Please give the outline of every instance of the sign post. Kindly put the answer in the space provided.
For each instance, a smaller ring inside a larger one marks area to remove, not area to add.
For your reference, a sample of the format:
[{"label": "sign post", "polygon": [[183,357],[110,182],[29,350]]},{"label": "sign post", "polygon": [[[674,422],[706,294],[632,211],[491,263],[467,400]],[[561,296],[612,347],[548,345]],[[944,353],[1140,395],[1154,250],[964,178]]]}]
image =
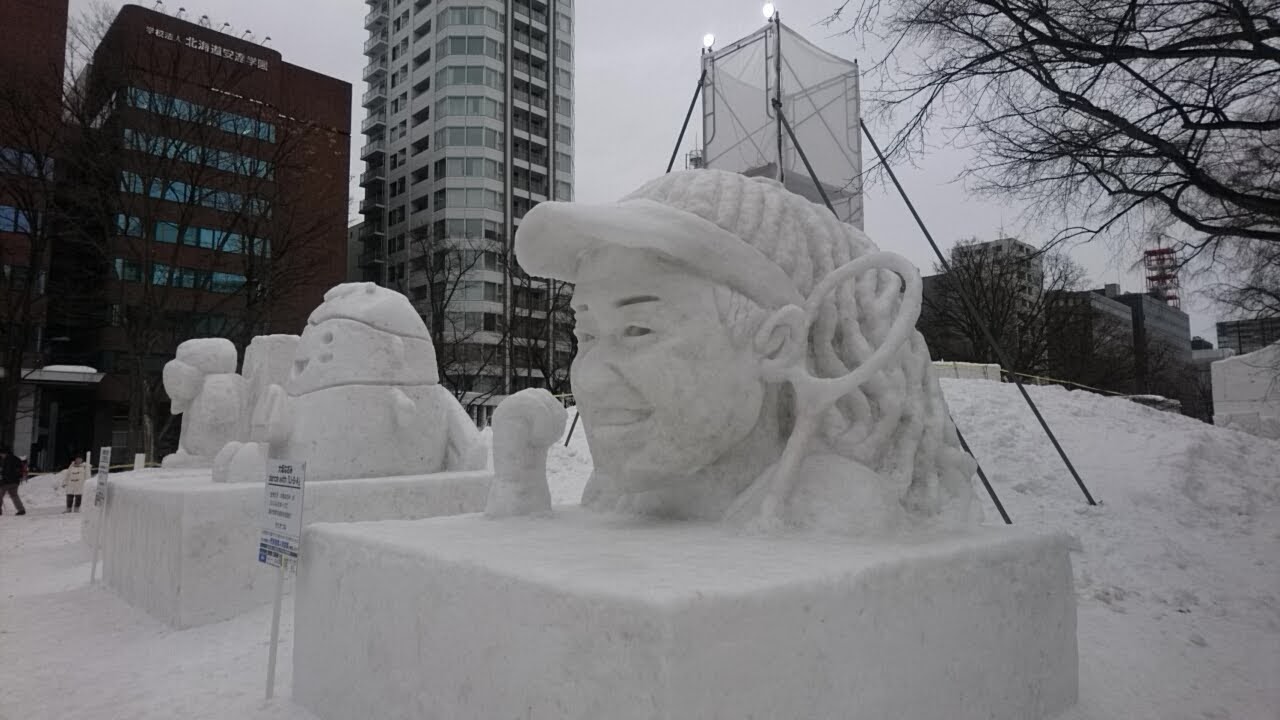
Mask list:
[{"label": "sign post", "polygon": [[104,529],[107,521],[108,508],[107,501],[107,488],[112,449],[109,445],[101,448],[99,457],[98,476],[95,490],[94,503],[95,507],[101,508],[98,514],[98,523],[91,567],[90,585],[95,582]]},{"label": "sign post", "polygon": [[278,571],[273,607],[266,691],[266,699],[273,698],[280,617],[285,576],[287,571],[296,569],[299,556],[302,526],[303,498],[305,479],[305,464],[288,461],[274,461],[268,466],[264,502],[263,528],[258,553],[259,562],[276,567]]}]

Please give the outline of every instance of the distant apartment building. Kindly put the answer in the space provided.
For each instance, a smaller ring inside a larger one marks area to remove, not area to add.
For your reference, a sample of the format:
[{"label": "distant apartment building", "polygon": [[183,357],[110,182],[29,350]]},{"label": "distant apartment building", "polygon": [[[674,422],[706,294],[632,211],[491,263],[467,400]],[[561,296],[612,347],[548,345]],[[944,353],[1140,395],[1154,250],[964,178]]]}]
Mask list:
[{"label": "distant apartment building", "polygon": [[362,270],[360,266],[360,254],[363,244],[362,239],[363,223],[358,222],[349,226],[347,232],[347,282],[358,282],[364,279]]},{"label": "distant apartment building", "polygon": [[362,159],[367,165],[361,176],[363,227],[359,263],[365,279],[405,292],[426,321],[435,341],[442,382],[461,398],[481,424],[502,395],[528,387],[564,388],[572,349],[566,303],[568,287],[527,277],[514,262],[510,243],[522,217],[540,201],[573,199],[573,2],[567,0],[368,0],[366,55]]},{"label": "distant apartment building", "polygon": [[1048,321],[1053,330],[1047,337],[1050,375],[1055,378],[1115,392],[1134,392],[1134,330],[1132,309],[1117,299],[1120,294],[1118,285],[1110,284],[1101,289],[1056,293],[1047,307]]},{"label": "distant apartment building", "polygon": [[351,85],[289,63],[278,52],[245,36],[216,31],[206,17],[194,22],[129,4],[120,10],[76,84],[79,110],[76,145],[68,151],[63,187],[68,221],[58,240],[50,281],[68,291],[50,310],[67,342],[58,348],[66,361],[95,367],[107,374],[91,399],[92,423],[60,434],[66,442],[50,450],[60,464],[73,449],[110,444],[122,453],[147,452],[158,458],[177,438],[158,373],[180,342],[195,337],[227,337],[242,349],[254,335],[274,332],[299,333],[326,290],[346,278]]},{"label": "distant apartment building", "polygon": [[1218,348],[1234,350],[1237,355],[1253,352],[1280,341],[1280,316],[1276,317],[1234,321],[1225,321],[1217,323]]},{"label": "distant apartment building", "polygon": [[48,290],[47,280],[51,251],[49,242],[55,166],[54,156],[60,144],[68,0],[0,0],[0,223],[0,445],[12,445],[18,456],[30,456],[41,440],[36,411],[46,388],[92,384],[95,374],[46,371],[53,342],[47,331]]},{"label": "distant apartment building", "polygon": [[923,278],[923,306],[919,326],[929,345],[933,359],[996,362],[997,358],[970,320],[962,296],[967,294],[1011,361],[1025,371],[1040,353],[1029,346],[1040,341],[1042,334],[1032,325],[1039,322],[1038,311],[1045,300],[1043,263],[1040,252],[1032,246],[1013,238],[1001,238],[994,241],[963,243],[952,248],[950,254],[950,271]]},{"label": "distant apartment building", "polygon": [[1189,315],[1159,297],[1144,293],[1130,293],[1117,295],[1114,299],[1129,307],[1132,315],[1135,355],[1135,392],[1161,394],[1176,398],[1180,395],[1180,379],[1190,365],[1192,352]]}]

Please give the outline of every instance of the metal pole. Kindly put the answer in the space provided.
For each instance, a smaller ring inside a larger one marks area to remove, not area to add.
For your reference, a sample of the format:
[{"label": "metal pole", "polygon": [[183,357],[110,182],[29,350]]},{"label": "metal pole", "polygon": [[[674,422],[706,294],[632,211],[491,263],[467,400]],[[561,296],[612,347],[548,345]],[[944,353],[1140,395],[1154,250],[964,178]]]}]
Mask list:
[{"label": "metal pole", "polygon": [[666,171],[667,173],[671,172],[683,141],[690,120],[698,99],[701,94],[706,75],[705,66],[701,72],[695,92],[692,98],[678,137],[677,142],[672,152]]},{"label": "metal pole", "polygon": [[[775,10],[773,19],[775,26],[775,96],[771,102],[777,115],[777,147],[778,179],[780,183],[784,182],[783,155],[783,128],[784,122],[781,107],[781,36],[780,13]],[[795,145],[795,138],[789,126],[786,129]]]},{"label": "metal pole", "polygon": [[580,416],[579,412],[575,411],[575,415],[572,422],[568,433],[565,440],[564,446],[568,447],[570,441],[576,428]]},{"label": "metal pole", "polygon": [[783,114],[780,100],[774,99],[773,105],[781,127],[785,129],[804,165],[811,179],[814,183],[826,207],[835,215],[839,218],[815,171],[812,167],[807,157],[794,134],[790,125]]},{"label": "metal pole", "polygon": [[[927,228],[864,122],[860,120],[861,129],[869,141],[889,176],[939,260],[945,272],[950,273],[951,267]],[[1011,374],[1010,376],[1084,495],[1089,505],[1097,504],[1031,397],[1017,376]],[[1013,368],[1008,358],[963,288],[958,286],[960,298],[970,316],[976,320],[983,333],[985,339],[997,356],[1003,367]]]},{"label": "metal pole", "polygon": [[[995,492],[980,464],[967,443],[957,425],[956,430],[958,439],[963,449],[974,459],[977,464],[976,470],[983,485],[1005,523],[1011,525],[1012,522],[1004,507]],[[955,424],[952,417],[953,427]]]},{"label": "metal pole", "polygon": [[266,699],[271,700],[274,694],[275,676],[280,617],[285,576],[284,558],[281,558],[281,565],[278,572],[273,608],[266,691]]},{"label": "metal pole", "polygon": [[[809,162],[806,154],[793,133],[790,126],[783,113],[779,102],[775,100],[774,107],[780,121],[787,132],[796,150],[825,204],[832,214],[838,216],[814,170]],[[985,474],[979,462],[965,441],[957,425],[956,432],[962,447],[975,461],[978,473],[983,485],[1006,524],[1013,524]],[[954,419],[952,421],[955,427]]]}]

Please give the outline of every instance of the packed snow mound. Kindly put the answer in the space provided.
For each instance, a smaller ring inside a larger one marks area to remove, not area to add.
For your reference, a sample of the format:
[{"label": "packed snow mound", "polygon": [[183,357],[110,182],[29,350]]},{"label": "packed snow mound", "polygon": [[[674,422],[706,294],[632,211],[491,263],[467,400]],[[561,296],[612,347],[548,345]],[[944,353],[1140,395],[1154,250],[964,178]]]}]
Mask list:
[{"label": "packed snow mound", "polygon": [[[1068,531],[1079,539],[1079,551],[1072,554],[1078,604],[1081,683],[1079,706],[1056,720],[1109,720],[1113,718],[1214,719],[1275,717],[1280,691],[1273,678],[1280,677],[1280,470],[1280,443],[1137,404],[1128,400],[1050,386],[1027,388],[1099,505],[1090,507],[1014,385],[989,380],[940,380],[955,421],[1018,527]],[[592,462],[580,427],[567,445],[556,443],[547,461],[554,503],[577,502]],[[985,493],[978,489],[988,524],[999,524],[1001,519]]]}]

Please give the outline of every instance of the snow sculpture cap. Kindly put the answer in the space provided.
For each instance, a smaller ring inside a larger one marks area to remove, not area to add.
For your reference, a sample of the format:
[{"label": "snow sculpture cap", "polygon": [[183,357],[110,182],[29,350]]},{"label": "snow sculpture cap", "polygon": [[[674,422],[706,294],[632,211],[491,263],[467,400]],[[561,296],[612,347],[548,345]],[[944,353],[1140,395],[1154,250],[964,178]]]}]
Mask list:
[{"label": "snow sculpture cap", "polygon": [[407,338],[417,338],[430,342],[430,337],[423,321],[406,297],[400,293],[368,282],[358,283],[346,283],[335,286],[324,295],[324,302],[313,311],[308,320],[308,324],[313,325],[332,319],[347,319],[363,323],[381,331]]},{"label": "snow sculpture cap", "polygon": [[593,205],[569,202],[542,202],[525,215],[515,235],[515,251],[519,264],[531,275],[576,283],[578,266],[584,253],[608,245],[651,251],[687,266],[708,278],[740,292],[767,309],[804,302],[784,270],[742,238],[698,215],[651,199],[633,197],[610,205]]}]

